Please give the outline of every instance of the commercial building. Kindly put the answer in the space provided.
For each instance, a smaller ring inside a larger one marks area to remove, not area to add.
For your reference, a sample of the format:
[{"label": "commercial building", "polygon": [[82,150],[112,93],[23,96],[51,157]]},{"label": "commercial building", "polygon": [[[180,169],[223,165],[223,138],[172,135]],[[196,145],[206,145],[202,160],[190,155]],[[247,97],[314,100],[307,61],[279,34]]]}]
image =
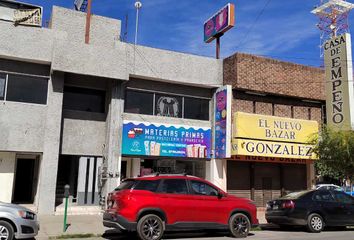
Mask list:
[{"label": "commercial building", "polygon": [[[113,190],[123,178],[156,172],[167,173],[186,173],[205,178],[230,193],[255,199],[258,205],[262,206],[266,200],[285,192],[310,187],[313,176],[313,163],[306,160],[298,160],[291,164],[285,163],[288,153],[280,157],[267,159],[272,163],[264,163],[266,155],[240,154],[234,151],[231,159],[217,159],[213,146],[215,91],[225,84],[233,85],[232,111],[309,120],[322,121],[324,100],[322,78],[323,72],[319,69],[242,54],[236,54],[224,60],[209,58],[134,45],[120,41],[120,20],[95,15],[91,16],[90,43],[85,45],[85,13],[53,6],[51,20],[48,28],[41,27],[41,18],[23,25],[11,20],[12,11],[0,9],[0,142],[0,201],[28,204],[41,214],[52,214],[61,210],[64,186],[70,184],[71,205],[87,207],[98,206],[108,192]],[[233,131],[235,139],[262,140],[254,136],[237,138],[237,131]],[[35,5],[30,7],[36,14],[41,13]],[[22,7],[11,1],[11,9]],[[290,140],[287,144],[297,143]],[[7,17],[3,19],[4,10]],[[238,117],[233,124],[237,125]]]},{"label": "commercial building", "polygon": [[324,71],[320,69],[247,54],[238,53],[224,59],[224,84],[232,84],[233,94],[232,106],[233,116],[233,122],[232,159],[227,161],[227,189],[229,193],[254,199],[258,206],[265,206],[266,202],[287,192],[311,188],[315,183],[313,160],[317,158],[309,151],[313,147],[309,144],[321,123],[325,122],[325,104]]},{"label": "commercial building", "polygon": [[[215,59],[133,45],[119,41],[121,21],[114,19],[93,15],[91,19],[90,42],[85,45],[85,13],[54,6],[48,29],[39,25],[32,26],[19,24],[9,19],[0,18],[0,100],[0,201],[28,204],[41,214],[50,214],[61,209],[64,185],[69,183],[71,195],[71,205],[84,206],[97,206],[107,192],[112,191],[124,177],[135,176],[152,171],[173,172],[182,171],[211,179],[213,176],[210,143],[211,139],[213,90],[222,84],[222,60]],[[128,146],[127,142],[140,134],[143,126],[152,126],[149,138],[141,142],[137,141],[122,151],[122,144]],[[189,145],[188,156],[183,145]]]}]

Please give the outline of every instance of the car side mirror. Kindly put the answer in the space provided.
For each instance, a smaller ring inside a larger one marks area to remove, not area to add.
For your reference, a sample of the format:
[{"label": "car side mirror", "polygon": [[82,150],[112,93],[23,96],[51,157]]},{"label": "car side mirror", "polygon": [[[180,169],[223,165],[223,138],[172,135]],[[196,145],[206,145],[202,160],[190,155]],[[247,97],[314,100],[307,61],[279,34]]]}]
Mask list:
[{"label": "car side mirror", "polygon": [[217,197],[219,198],[217,199],[220,199],[224,196],[222,192],[218,191]]}]

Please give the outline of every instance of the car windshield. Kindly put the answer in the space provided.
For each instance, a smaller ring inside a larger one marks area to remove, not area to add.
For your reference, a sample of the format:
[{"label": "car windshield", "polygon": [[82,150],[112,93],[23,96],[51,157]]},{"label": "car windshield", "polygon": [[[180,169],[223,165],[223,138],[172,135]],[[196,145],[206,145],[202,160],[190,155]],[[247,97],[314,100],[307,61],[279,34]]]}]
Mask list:
[{"label": "car windshield", "polygon": [[127,179],[129,180],[124,180],[116,189],[115,187],[115,191],[123,190],[125,189],[129,189],[133,186],[136,181],[131,179]]},{"label": "car windshield", "polygon": [[281,197],[280,199],[297,199],[308,193],[310,191],[299,191],[301,192],[296,192],[290,193],[285,196]]}]

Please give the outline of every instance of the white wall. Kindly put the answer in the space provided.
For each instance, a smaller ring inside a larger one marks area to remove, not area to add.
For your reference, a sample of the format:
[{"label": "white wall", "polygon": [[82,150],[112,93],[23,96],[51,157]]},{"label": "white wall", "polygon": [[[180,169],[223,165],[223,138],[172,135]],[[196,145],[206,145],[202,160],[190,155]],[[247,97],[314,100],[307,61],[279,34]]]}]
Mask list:
[{"label": "white wall", "polygon": [[0,201],[6,202],[10,203],[12,199],[13,186],[14,182],[15,162],[16,157],[15,153],[12,153],[0,152]]}]

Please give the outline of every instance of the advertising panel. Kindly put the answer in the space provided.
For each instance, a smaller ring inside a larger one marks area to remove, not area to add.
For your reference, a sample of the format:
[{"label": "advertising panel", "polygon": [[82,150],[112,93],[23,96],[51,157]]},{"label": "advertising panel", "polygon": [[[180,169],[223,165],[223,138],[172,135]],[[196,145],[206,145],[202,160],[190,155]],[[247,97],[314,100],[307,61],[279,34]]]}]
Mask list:
[{"label": "advertising panel", "polygon": [[38,8],[34,9],[18,9],[14,10],[14,15],[13,19],[16,24],[27,25],[37,26],[41,26],[42,24],[42,10],[41,8]]},{"label": "advertising panel", "polygon": [[224,33],[235,25],[235,21],[234,4],[229,3],[210,18],[204,23],[204,42],[208,43],[215,39],[217,35],[223,34]]},{"label": "advertising panel", "polygon": [[262,115],[245,113],[241,112],[236,112],[234,115],[234,125],[235,123],[234,136],[236,138],[243,138],[287,142],[306,143],[318,133],[319,126],[317,121],[313,121],[289,118],[285,118],[279,117]]},{"label": "advertising panel", "polygon": [[354,129],[354,107],[353,102],[354,102],[353,79],[352,63],[351,42],[350,34],[346,33],[344,34],[333,38],[325,42],[324,47],[325,68],[326,82],[326,99],[327,119],[328,125],[336,130],[350,130]]},{"label": "advertising panel", "polygon": [[232,146],[232,154],[235,155],[261,156],[268,157],[292,158],[301,159],[315,159],[318,157],[312,152],[313,146],[311,145],[292,143],[277,142],[267,141],[263,141],[244,139],[233,139]]},{"label": "advertising panel", "polygon": [[215,116],[214,117],[214,140],[215,158],[227,158],[231,157],[231,111],[232,91],[232,87],[229,85],[222,87],[217,90],[214,96],[215,103],[214,112]]},{"label": "advertising panel", "polygon": [[129,121],[125,120],[123,123],[123,138],[122,155],[154,156],[177,157],[192,158],[210,158],[211,148],[211,128],[180,125],[173,125],[154,123]]}]

